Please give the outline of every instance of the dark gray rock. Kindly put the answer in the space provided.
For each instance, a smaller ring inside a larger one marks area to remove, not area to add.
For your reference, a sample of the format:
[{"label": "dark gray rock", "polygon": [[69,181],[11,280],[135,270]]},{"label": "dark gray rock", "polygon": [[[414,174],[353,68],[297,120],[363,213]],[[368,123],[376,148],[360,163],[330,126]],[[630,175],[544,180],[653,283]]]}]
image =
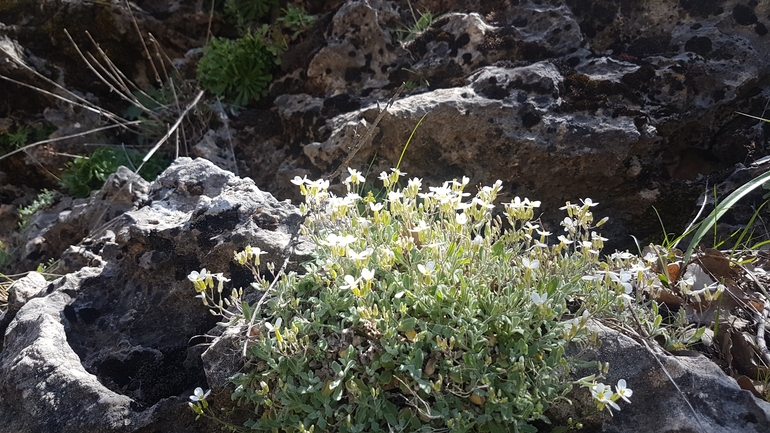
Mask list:
[{"label": "dark gray rock", "polygon": [[[428,185],[439,185],[447,179],[469,176],[474,184],[492,185],[498,178],[504,182],[500,201],[510,201],[516,196],[526,196],[543,202],[546,220],[554,228],[564,216],[557,210],[567,200],[608,197],[601,213],[613,221],[602,229],[611,240],[633,230],[632,223],[655,202],[659,192],[640,185],[644,162],[660,143],[655,128],[649,125],[637,125],[632,117],[602,111],[590,115],[579,112],[564,111],[564,77],[552,62],[539,62],[523,67],[486,67],[471,75],[466,86],[411,95],[395,101],[379,124],[375,143],[363,146],[352,161],[351,166],[369,170],[372,178],[395,165],[414,127],[427,112],[405,153],[401,168],[407,175],[421,177]],[[304,147],[304,155],[319,172],[332,172],[357,144],[377,115],[377,108],[370,106],[355,112],[337,116],[328,122],[329,139],[322,143],[310,143]],[[296,172],[295,166],[286,164],[286,173],[279,172],[278,180],[287,183]]]},{"label": "dark gray rock", "polygon": [[[93,192],[89,198],[85,199],[66,198],[51,208],[37,212],[32,218],[27,229],[21,233],[18,243],[23,245],[23,251],[16,266],[22,269],[34,269],[39,263],[47,258],[59,258],[62,253],[73,245],[77,245],[95,231],[129,210],[141,206],[147,198],[148,182],[125,167],[120,167],[117,172],[110,176],[101,189]],[[63,272],[74,272],[82,265],[94,264],[95,257],[78,259],[68,254],[62,262]]]},{"label": "dark gray rock", "polygon": [[[667,230],[682,230],[699,195],[702,178],[767,154],[767,133],[752,120],[736,116],[735,110],[761,115],[770,93],[766,88],[769,53],[766,42],[769,11],[764,3],[747,5],[739,1],[709,2],[707,7],[676,0],[631,2],[563,0],[540,2],[525,0],[492,6],[479,2],[461,0],[424,2],[414,10],[415,18],[428,9],[433,13],[433,25],[409,39],[398,38],[398,30],[413,26],[413,13],[403,2],[383,3],[384,13],[359,13],[366,8],[359,2],[348,2],[337,10],[325,38],[329,46],[313,57],[327,68],[291,71],[291,76],[312,75],[320,86],[302,86],[298,94],[281,94],[274,102],[286,129],[282,136],[293,145],[281,146],[276,178],[257,177],[264,186],[284,197],[298,197],[284,185],[295,175],[316,177],[335,169],[362,137],[384,103],[402,82],[409,82],[406,94],[387,113],[373,139],[353,160],[354,168],[366,171],[373,162],[373,172],[396,165],[402,148],[421,115],[429,111],[401,163],[408,175],[439,180],[468,174],[473,184],[503,180],[510,193],[543,201],[546,211],[586,196],[600,202],[612,220],[602,229],[611,239],[610,248],[634,248],[629,233],[640,239],[659,237],[662,228],[652,206],[656,207]],[[332,31],[355,16],[371,33],[374,49],[389,39],[396,58],[376,80],[341,80],[350,61],[329,62],[330,49],[355,43],[358,34]],[[402,21],[394,29],[389,21],[394,19]],[[541,72],[549,64],[550,75]]]},{"label": "dark gray rock", "polygon": [[[203,159],[180,158],[148,188],[146,204],[115,219],[106,230],[93,232],[71,256],[93,255],[97,260],[97,267],[86,267],[45,285],[45,289],[23,305],[20,296],[13,306],[18,311],[6,330],[0,364],[0,430],[20,432],[64,431],[133,432],[155,431],[174,432],[209,431],[215,427],[206,422],[196,423],[185,402],[196,386],[208,388],[201,355],[211,340],[204,336],[217,322],[196,296],[186,275],[202,268],[222,272],[232,280],[232,287],[244,287],[249,294],[251,275],[232,261],[233,252],[251,244],[269,253],[261,259],[282,264],[286,247],[302,218],[289,202],[281,202],[258,189],[250,179],[241,179]],[[308,244],[299,242],[295,260],[307,258]],[[211,399],[230,400],[220,389]],[[224,387],[222,377],[216,385]]]}]

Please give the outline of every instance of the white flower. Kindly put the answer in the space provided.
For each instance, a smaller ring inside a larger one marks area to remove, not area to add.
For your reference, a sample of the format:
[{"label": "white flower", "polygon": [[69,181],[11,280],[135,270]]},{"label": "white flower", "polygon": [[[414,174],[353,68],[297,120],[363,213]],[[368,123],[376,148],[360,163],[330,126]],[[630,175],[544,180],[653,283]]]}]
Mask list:
[{"label": "white flower", "polygon": [[559,235],[557,238],[559,241],[567,245],[568,245],[574,242],[573,240],[568,239],[562,235]]},{"label": "white flower", "polygon": [[340,236],[335,234],[329,234],[326,240],[319,241],[321,244],[332,247],[345,247],[352,243],[356,241],[355,237],[351,235]]},{"label": "white flower", "polygon": [[378,212],[382,210],[384,206],[383,203],[371,203],[370,201],[369,205],[371,210],[375,212]]},{"label": "white flower", "polygon": [[298,177],[300,176],[295,176],[290,182],[296,185],[302,185],[309,182],[309,181],[306,175],[302,178]]},{"label": "white flower", "polygon": [[581,199],[582,203],[583,201],[584,206],[592,207],[597,205],[600,203],[596,203],[591,200],[593,199],[587,198],[585,200]]},{"label": "white flower", "polygon": [[275,332],[281,328],[282,322],[282,318],[280,317],[276,320],[275,325],[274,325],[269,322],[265,322],[265,325],[269,332]]},{"label": "white flower", "polygon": [[573,219],[569,217],[565,217],[563,221],[560,223],[563,227],[564,225],[564,230],[567,231],[573,230],[577,228],[579,224],[578,221]]},{"label": "white flower", "polygon": [[591,235],[592,240],[596,240],[601,241],[603,242],[608,240],[608,238],[605,238],[598,234],[594,231],[593,232],[592,230]]},{"label": "white flower", "polygon": [[458,213],[457,215],[456,213],[455,219],[456,223],[460,225],[465,225],[468,221],[467,215],[464,213]]},{"label": "white flower", "polygon": [[351,249],[347,249],[347,256],[352,260],[359,262],[363,262],[367,260],[371,256],[373,252],[373,248],[367,248],[367,249],[358,253]]},{"label": "white flower", "polygon": [[418,190],[421,188],[422,184],[422,180],[416,177],[409,180],[407,186],[409,188],[415,188]]},{"label": "white flower", "polygon": [[244,248],[244,250],[239,252],[234,252],[234,258],[239,264],[244,265],[248,262],[253,261],[255,266],[260,266],[260,260],[259,256],[267,253],[263,251],[258,247],[253,247],[249,245]]},{"label": "white flower", "polygon": [[[633,258],[635,256],[627,251],[623,252],[616,252],[610,255],[610,259],[615,260],[615,259],[626,260]],[[602,238],[604,240],[608,240],[603,238]]]},{"label": "white flower", "polygon": [[435,269],[435,263],[432,261],[430,261],[425,264],[427,265],[418,264],[418,268],[419,272],[423,274],[426,277],[430,277],[432,273]]},{"label": "white flower", "polygon": [[367,268],[364,268],[361,272],[361,278],[365,281],[369,281],[373,279],[375,275],[375,271]]},{"label": "white flower", "polygon": [[218,280],[218,285],[217,289],[220,294],[223,291],[224,287],[224,283],[232,280],[227,278],[221,273],[217,273],[212,276]]},{"label": "white flower", "polygon": [[416,177],[409,180],[405,189],[404,192],[407,197],[412,198],[416,197],[421,189],[422,185],[422,180]]},{"label": "white flower", "polygon": [[620,410],[620,408],[612,399],[613,394],[610,386],[606,385],[602,383],[597,384],[592,386],[591,391],[593,398],[598,401],[600,406],[602,409],[605,405],[609,405],[608,409],[612,414],[611,408],[618,410]]},{"label": "white flower", "polygon": [[632,396],[633,392],[632,390],[626,387],[626,382],[624,379],[620,379],[616,386],[616,393],[626,402],[630,403],[630,400],[628,398]]},{"label": "white flower", "polygon": [[423,219],[420,219],[418,225],[411,229],[409,229],[410,232],[419,233],[425,230],[427,230],[431,228]]},{"label": "white flower", "polygon": [[196,387],[194,391],[194,394],[189,397],[191,401],[196,402],[200,401],[204,401],[208,396],[212,390],[208,390],[204,392],[202,388],[200,387]]},{"label": "white flower", "polygon": [[365,180],[361,173],[357,170],[356,170],[349,167],[347,169],[350,174],[351,175],[347,177],[343,183],[346,184],[351,184],[356,185],[360,183],[365,181]]},{"label": "white flower", "polygon": [[317,188],[321,190],[325,190],[329,187],[330,183],[329,180],[320,179],[316,181],[310,181],[306,183],[312,188]]},{"label": "white flower", "polygon": [[340,286],[341,291],[342,290],[351,290],[356,287],[357,287],[358,281],[351,275],[345,275],[344,280],[347,284]]},{"label": "white flower", "polygon": [[522,265],[526,268],[527,268],[531,270],[537,269],[539,267],[540,263],[538,259],[531,260],[527,257],[523,257],[522,260]]},{"label": "white flower", "polygon": [[655,262],[658,258],[658,257],[654,252],[650,251],[642,258],[647,262],[650,263]]},{"label": "white flower", "polygon": [[548,295],[549,294],[545,293],[541,296],[541,295],[535,292],[531,293],[530,297],[533,303],[537,305],[543,305],[546,301],[547,303]]},{"label": "white flower", "polygon": [[193,271],[188,275],[188,279],[195,284],[196,283],[204,282],[208,275],[209,275],[205,267],[200,272],[194,271]]},{"label": "white flower", "polygon": [[386,188],[390,186],[391,182],[389,178],[389,176],[387,172],[384,171],[380,173],[379,178],[383,183],[383,184]]},{"label": "white flower", "polygon": [[213,288],[213,275],[204,268],[199,272],[193,271],[188,275],[188,279],[192,282],[196,291],[200,293],[205,291],[207,287]]}]

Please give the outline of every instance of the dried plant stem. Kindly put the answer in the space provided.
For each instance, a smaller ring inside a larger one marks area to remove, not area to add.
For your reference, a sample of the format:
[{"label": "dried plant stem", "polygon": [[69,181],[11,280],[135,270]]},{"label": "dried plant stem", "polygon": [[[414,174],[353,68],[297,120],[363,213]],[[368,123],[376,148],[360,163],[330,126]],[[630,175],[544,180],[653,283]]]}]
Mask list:
[{"label": "dried plant stem", "polygon": [[762,312],[755,312],[754,316],[757,323],[757,345],[766,366],[770,366],[770,352],[767,347],[765,339],[765,331],[766,323],[770,309],[770,306],[766,300],[765,304]]},{"label": "dried plant stem", "polygon": [[177,129],[188,113],[193,107],[195,107],[204,94],[204,90],[200,90],[194,99],[185,109],[180,115],[174,124],[167,132],[158,142],[144,157],[142,162],[136,171],[137,173],[158,149]]},{"label": "dried plant stem", "polygon": [[46,95],[58,99],[67,103],[106,117],[119,124],[128,125],[134,124],[134,122],[129,122],[119,116],[93,104],[81,97],[74,94],[57,83],[40,74],[36,71],[23,63],[17,63],[37,76],[43,79],[74,98],[83,102],[77,102],[35,86],[1,75],[0,78],[13,83],[39,92]]},{"label": "dried plant stem", "polygon": [[64,140],[84,136],[93,133],[116,128],[123,127],[127,125],[135,125],[141,123],[141,121],[134,121],[123,124],[116,124],[95,128],[84,132],[66,136],[43,140],[30,144],[0,156],[0,160],[1,160],[17,153],[23,152],[33,147],[43,144]]},{"label": "dried plant stem", "polygon": [[343,169],[347,167],[356,154],[363,146],[371,140],[375,133],[376,128],[389,109],[395,101],[398,98],[406,85],[402,83],[391,98],[389,100],[385,107],[380,109],[378,115],[373,123],[367,129],[367,133],[351,150],[348,156],[332,174],[325,177],[326,180],[331,180],[340,174]]}]

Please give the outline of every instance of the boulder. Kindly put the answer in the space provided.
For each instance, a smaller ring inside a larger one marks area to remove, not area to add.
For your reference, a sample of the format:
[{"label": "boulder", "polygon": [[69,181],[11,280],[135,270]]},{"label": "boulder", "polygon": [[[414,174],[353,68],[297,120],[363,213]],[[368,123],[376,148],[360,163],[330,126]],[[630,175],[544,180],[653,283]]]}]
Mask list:
[{"label": "boulder", "polygon": [[[108,228],[92,231],[79,252],[70,252],[71,257],[88,253],[98,259],[52,282],[42,284],[34,274],[26,279],[34,282],[35,290],[15,290],[14,315],[8,324],[0,359],[0,431],[31,432],[52,431],[75,432],[84,430],[120,432],[151,431],[178,432],[209,431],[214,427],[205,421],[197,424],[185,401],[195,387],[208,387],[201,355],[211,341],[204,336],[217,322],[196,296],[187,275],[204,267],[214,272],[220,271],[233,280],[231,288],[243,287],[248,295],[253,276],[233,262],[233,252],[251,244],[267,252],[262,261],[282,264],[286,248],[302,219],[295,207],[259,190],[251,180],[239,178],[202,159],[180,158],[146,189],[147,201],[114,219]],[[308,244],[300,240],[293,259],[299,261],[307,258]],[[210,398],[230,400],[221,388]],[[106,190],[121,176],[120,172],[107,181]],[[93,196],[106,195],[102,190]]]},{"label": "boulder", "polygon": [[[256,150],[242,147],[246,161],[257,160],[262,171],[264,147],[275,147],[280,154],[277,177],[266,177],[245,165],[240,171],[259,179],[259,184],[281,196],[297,198],[285,185],[295,175],[321,176],[336,168],[361,139],[399,85],[406,82],[406,89],[387,111],[371,142],[364,145],[351,162],[352,167],[375,175],[396,165],[408,138],[422,116],[428,113],[405,153],[401,168],[409,175],[434,180],[469,174],[472,184],[486,184],[502,179],[509,195],[525,195],[544,202],[544,209],[555,209],[568,200],[589,197],[602,204],[598,211],[612,217],[602,231],[611,238],[610,248],[634,248],[630,233],[643,240],[659,238],[662,229],[655,208],[669,231],[683,229],[700,193],[703,178],[766,155],[766,132],[756,121],[735,114],[735,110],[761,115],[769,94],[764,85],[768,78],[767,5],[733,1],[711,2],[703,8],[679,0],[625,2],[568,0],[507,2],[494,6],[465,1],[425,2],[412,11],[402,2],[364,2],[352,0],[337,8],[325,34],[326,46],[314,55],[308,67],[299,67],[273,86],[280,90],[273,109],[285,127],[280,143],[269,133],[249,142]],[[429,28],[405,36],[401,29],[413,27],[415,17],[428,10],[434,13]],[[559,230],[555,213],[544,214],[550,230]],[[306,74],[315,85],[297,85],[296,77]],[[354,20],[361,32],[340,30]]]}]

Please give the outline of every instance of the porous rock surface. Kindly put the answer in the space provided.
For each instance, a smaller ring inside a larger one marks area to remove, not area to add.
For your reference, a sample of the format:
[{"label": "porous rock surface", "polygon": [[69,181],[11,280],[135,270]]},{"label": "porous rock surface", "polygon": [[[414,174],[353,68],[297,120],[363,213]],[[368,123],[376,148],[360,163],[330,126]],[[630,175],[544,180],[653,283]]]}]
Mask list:
[{"label": "porous rock surface", "polygon": [[[416,123],[427,113],[405,154],[401,169],[433,186],[452,177],[471,175],[473,185],[504,180],[503,201],[519,195],[542,201],[549,230],[558,231],[556,208],[566,201],[588,196],[602,204],[594,213],[614,217],[602,230],[608,237],[661,233],[652,204],[667,223],[687,218],[701,189],[698,179],[767,154],[766,125],[735,115],[735,110],[761,115],[768,97],[770,3],[744,0],[522,0],[502,2],[471,0],[425,0],[417,4],[416,14],[429,9],[435,18],[429,28],[403,41],[398,33],[415,22],[406,0],[334,0],[305,3],[319,18],[315,27],[286,53],[269,100],[231,119],[239,171],[280,198],[298,197],[288,180],[299,174],[317,178],[340,166],[403,81],[410,86],[388,109],[371,143],[363,144],[350,166],[377,174],[394,166]],[[0,363],[0,431],[211,431],[215,426],[193,422],[184,400],[196,385],[217,388],[211,399],[229,399],[223,383],[237,363],[218,355],[233,352],[227,333],[201,358],[202,340],[192,339],[212,326],[207,310],[193,299],[186,274],[202,267],[230,273],[234,285],[246,285],[248,277],[230,263],[231,251],[249,243],[271,252],[268,260],[279,261],[297,212],[262,193],[253,184],[200,161],[181,160],[144,192],[127,198],[124,216],[63,254],[71,275],[44,286],[32,276],[1,323],[7,327]],[[585,421],[589,431],[765,431],[769,428],[767,403],[756,400],[704,359],[658,356],[695,410],[694,415],[647,349],[614,331],[601,329],[604,344],[594,359],[612,363],[606,384],[624,377],[636,394],[621,412]],[[83,46],[88,25],[103,48],[124,53],[118,66],[141,85],[154,82],[126,10],[104,2],[30,1],[0,5],[1,58],[21,57],[40,72],[84,93],[93,91],[95,81],[66,42],[62,22],[79,23],[70,33]],[[201,2],[134,2],[140,27],[151,30],[175,59],[202,40],[208,23]],[[3,82],[1,89],[8,100],[26,100],[25,113],[39,112],[53,100]],[[28,243],[29,260],[60,254],[51,244],[56,228],[41,220],[37,228],[52,233]],[[576,393],[564,416],[586,413],[593,405],[586,391]],[[0,71],[21,81],[31,74],[4,62]],[[73,111],[73,118],[48,112],[61,128],[84,115]],[[134,180],[117,181],[117,190]]]},{"label": "porous rock surface", "polygon": [[[14,288],[13,306],[2,321],[7,327],[0,359],[0,431],[29,432],[80,432],[85,429],[97,432],[175,432],[208,431],[214,427],[204,422],[196,423],[185,401],[196,386],[208,388],[201,354],[210,341],[202,336],[212,328],[216,320],[196,297],[186,275],[202,268],[223,272],[232,279],[232,287],[244,287],[249,293],[250,273],[233,263],[233,252],[251,244],[267,252],[262,261],[282,262],[283,253],[301,219],[297,210],[288,202],[280,202],[257,188],[251,180],[239,178],[202,159],[181,158],[164,172],[147,190],[148,201],[121,215],[69,255],[87,253],[99,259],[50,283],[32,274]],[[299,243],[297,261],[307,255],[306,243]],[[210,398],[230,399],[219,392]]]},{"label": "porous rock surface", "polygon": [[[328,20],[318,22],[326,30],[307,64],[298,66],[274,84],[275,109],[284,127],[280,141],[269,131],[250,139],[241,170],[281,197],[295,197],[285,181],[296,175],[320,176],[344,162],[399,85],[407,81],[410,87],[389,107],[370,144],[366,143],[351,161],[351,167],[374,174],[395,166],[408,139],[421,117],[426,114],[404,155],[401,170],[432,185],[467,174],[473,186],[504,180],[503,201],[520,195],[543,201],[547,226],[558,231],[559,208],[566,201],[589,197],[602,204],[595,213],[612,217],[602,230],[618,246],[633,247],[628,233],[643,239],[661,231],[653,206],[659,210],[666,226],[684,227],[701,189],[699,179],[767,154],[766,126],[734,113],[738,111],[761,114],[768,97],[770,4],[765,2],[646,0],[628,2],[567,0],[498,2],[452,1],[421,2],[414,12],[431,11],[434,18],[431,27],[405,40],[400,31],[415,21],[406,2],[350,0],[330,12]],[[262,170],[265,164],[279,164],[278,175],[270,177],[249,168],[252,160]]]}]

